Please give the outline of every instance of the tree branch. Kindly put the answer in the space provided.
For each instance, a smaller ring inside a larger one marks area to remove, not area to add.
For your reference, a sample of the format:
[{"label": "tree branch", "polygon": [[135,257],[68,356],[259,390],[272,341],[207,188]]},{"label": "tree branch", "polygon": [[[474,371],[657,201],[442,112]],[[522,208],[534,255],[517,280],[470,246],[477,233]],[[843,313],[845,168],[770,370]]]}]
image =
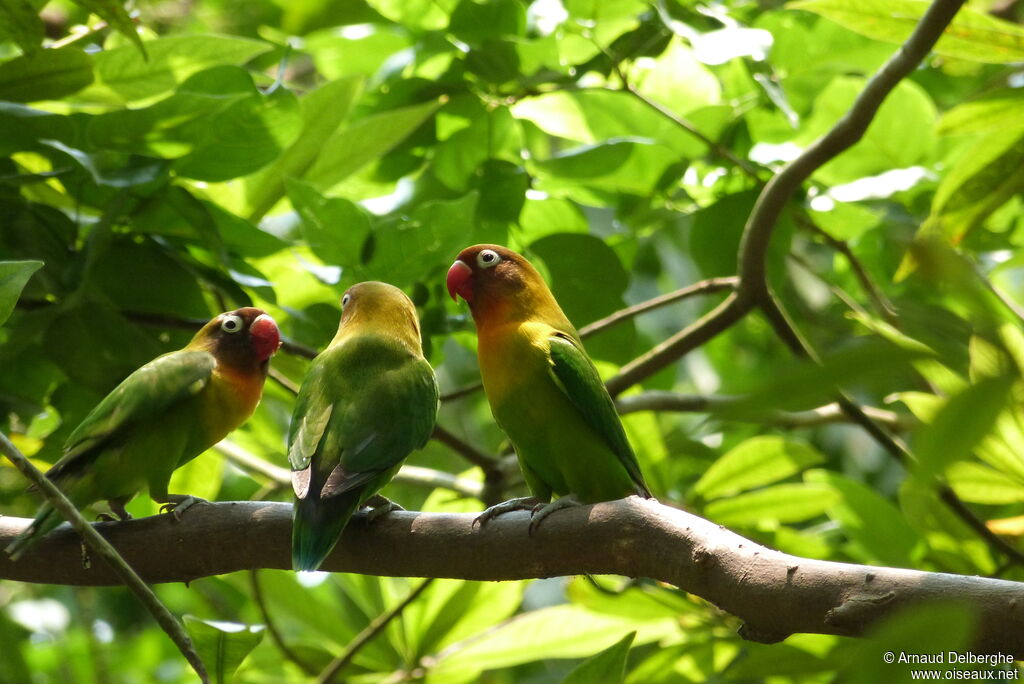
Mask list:
[{"label": "tree branch", "polygon": [[[620,414],[644,411],[707,413],[714,414],[729,411],[744,401],[744,396],[692,395],[653,390],[620,398],[615,402]],[[834,423],[851,422],[839,404],[835,402],[811,410],[794,412],[780,410],[766,409],[759,414],[727,415],[727,419],[768,424],[784,428],[801,428]],[[874,420],[894,430],[903,431],[910,429],[917,422],[911,416],[873,407],[864,407],[864,413]]]},{"label": "tree branch", "polygon": [[644,313],[690,297],[735,289],[738,283],[738,278],[734,276],[708,279],[620,310],[580,328],[578,332],[583,339],[599,333],[623,321]]},{"label": "tree branch", "polygon": [[[740,634],[748,639],[774,643],[796,632],[858,636],[878,620],[909,604],[955,597],[970,604],[979,614],[974,649],[984,652],[1004,652],[1024,659],[1024,584],[1005,580],[805,559],[770,550],[702,518],[652,501],[632,498],[569,509],[551,516],[534,536],[527,535],[528,514],[509,513],[481,528],[474,524],[475,514],[390,513],[369,527],[362,518],[354,519],[323,568],[327,570],[389,576],[454,578],[495,581],[582,574],[612,574],[661,580],[706,599],[746,622]],[[175,582],[252,568],[290,569],[291,505],[272,502],[228,502],[194,505],[180,521],[164,516],[94,524],[148,582]],[[120,581],[104,564],[84,569],[78,561],[78,535],[62,526],[15,562],[0,557],[0,579],[75,585],[110,585]],[[26,519],[0,518],[0,544],[8,542],[30,522]]]},{"label": "tree branch", "polygon": [[401,615],[407,607],[417,599],[433,582],[433,578],[427,578],[414,589],[398,604],[391,609],[377,616],[351,641],[344,651],[330,663],[320,674],[317,679],[317,684],[329,684],[346,665],[351,662],[357,653],[386,627],[393,620]]},{"label": "tree branch", "polygon": [[[106,563],[99,565],[115,579],[113,583],[125,585],[140,601],[176,646],[199,677],[202,682],[209,682],[208,673],[191,640],[185,629],[114,547],[96,531],[58,488],[24,456],[4,434],[0,432],[0,450],[25,477],[37,488],[47,501],[70,525],[81,537],[74,535],[77,558],[68,562],[77,567],[84,567],[80,545],[83,541]],[[15,539],[16,535],[0,543],[0,549],[4,549]],[[14,563],[6,553],[0,553],[1,562]],[[27,519],[21,529],[26,529],[32,522]],[[31,546],[24,555],[34,555]]]}]

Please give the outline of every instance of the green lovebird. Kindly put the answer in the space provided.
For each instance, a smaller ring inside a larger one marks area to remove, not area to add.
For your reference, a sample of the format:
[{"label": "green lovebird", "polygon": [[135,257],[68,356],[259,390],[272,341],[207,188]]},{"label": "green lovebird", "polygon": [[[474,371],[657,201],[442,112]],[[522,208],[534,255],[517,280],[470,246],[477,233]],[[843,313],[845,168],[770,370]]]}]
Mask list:
[{"label": "green lovebird", "polygon": [[[63,457],[45,473],[79,509],[100,500],[108,500],[113,511],[125,519],[124,504],[146,487],[155,502],[180,503],[190,497],[168,494],[168,485],[172,472],[215,444],[249,418],[260,400],[271,357],[280,345],[280,333],[274,320],[258,308],[247,307],[218,315],[207,323],[183,349],[164,354],[133,372],[95,407],[65,441]],[[29,527],[5,549],[15,559],[35,541],[61,523],[61,517],[48,505],[42,507]]]},{"label": "green lovebird", "polygon": [[341,299],[342,311],[338,332],[326,349],[315,358],[298,394],[289,434],[289,457],[296,500],[292,536],[292,557],[294,570],[317,570],[334,547],[351,516],[366,502],[378,506],[371,512],[372,519],[398,507],[375,494],[390,481],[410,452],[425,445],[433,430],[438,408],[439,394],[434,372],[423,356],[419,324],[414,304],[399,288],[380,282],[363,282],[350,287]]},{"label": "green lovebird", "polygon": [[[571,505],[612,500],[634,494],[652,498],[610,396],[579,337],[537,270],[521,255],[498,245],[477,245],[463,250],[447,273],[447,289],[455,301],[459,295],[468,302],[478,333],[478,356],[483,384],[495,419],[512,442],[532,497],[516,499],[488,508],[478,519],[482,524],[505,511],[532,508],[531,533],[551,512]],[[547,505],[553,493],[562,497]]]}]

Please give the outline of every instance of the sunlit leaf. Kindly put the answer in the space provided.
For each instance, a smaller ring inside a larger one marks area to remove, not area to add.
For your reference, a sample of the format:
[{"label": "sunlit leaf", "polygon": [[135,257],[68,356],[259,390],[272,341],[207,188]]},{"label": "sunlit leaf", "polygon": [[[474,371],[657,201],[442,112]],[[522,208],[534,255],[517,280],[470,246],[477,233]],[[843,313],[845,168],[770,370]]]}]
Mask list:
[{"label": "sunlit leaf", "polygon": [[44,265],[42,261],[28,260],[30,261],[0,261],[0,326],[4,323],[13,311],[16,303],[19,298],[24,287],[30,277]]},{"label": "sunlit leaf", "polygon": [[0,63],[0,99],[15,102],[30,102],[55,99],[77,92],[93,82],[93,58],[78,47],[69,47],[42,50]]},{"label": "sunlit leaf", "polygon": [[225,684],[232,681],[234,672],[245,658],[262,640],[264,631],[262,625],[255,627],[243,624],[219,622],[200,619],[186,614],[184,622],[195,647],[211,676],[211,680],[217,684]]},{"label": "sunlit leaf", "polygon": [[692,489],[692,493],[706,499],[713,499],[734,494],[782,480],[824,460],[823,456],[809,444],[785,439],[778,436],[762,436],[746,440],[726,453],[708,468]]}]

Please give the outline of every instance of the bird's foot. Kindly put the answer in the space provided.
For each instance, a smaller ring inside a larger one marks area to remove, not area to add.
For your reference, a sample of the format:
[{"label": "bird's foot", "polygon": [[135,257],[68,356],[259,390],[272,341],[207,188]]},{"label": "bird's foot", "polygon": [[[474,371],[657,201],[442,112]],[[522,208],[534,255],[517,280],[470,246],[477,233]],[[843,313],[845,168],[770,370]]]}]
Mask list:
[{"label": "bird's foot", "polygon": [[568,495],[559,498],[552,502],[534,507],[531,521],[528,530],[528,534],[532,536],[546,518],[553,513],[560,510],[581,505],[583,504],[573,495]]},{"label": "bird's foot", "polygon": [[159,509],[161,513],[171,512],[176,520],[180,520],[186,510],[197,504],[202,504],[209,503],[207,500],[189,495],[172,495],[167,495],[167,501],[161,505]]},{"label": "bird's foot", "polygon": [[536,497],[531,496],[527,497],[514,498],[487,508],[478,516],[474,519],[474,525],[478,524],[482,527],[486,525],[490,520],[500,515],[510,512],[520,510],[528,510],[532,511],[538,508],[544,506],[546,502]]},{"label": "bird's foot", "polygon": [[100,514],[100,518],[107,520],[114,520],[123,521],[132,519],[132,515],[125,509],[126,500],[120,499],[108,500],[108,504],[113,515]]},{"label": "bird's foot", "polygon": [[367,500],[364,505],[370,507],[365,515],[367,524],[371,525],[382,517],[394,511],[405,511],[403,507],[381,495],[377,494]]}]

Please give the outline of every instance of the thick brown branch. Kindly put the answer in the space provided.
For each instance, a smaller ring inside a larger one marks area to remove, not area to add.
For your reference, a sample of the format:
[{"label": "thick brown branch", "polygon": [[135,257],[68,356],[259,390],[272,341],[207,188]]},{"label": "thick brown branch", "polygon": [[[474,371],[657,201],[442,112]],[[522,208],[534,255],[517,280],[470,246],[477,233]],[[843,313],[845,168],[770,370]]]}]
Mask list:
[{"label": "thick brown branch", "polygon": [[[611,574],[658,579],[704,598],[745,621],[744,637],[769,642],[802,632],[858,636],[874,622],[909,604],[955,597],[969,603],[979,612],[975,650],[1024,655],[1024,584],[997,579],[848,564],[800,558],[770,550],[706,520],[656,502],[633,498],[565,510],[552,515],[532,537],[527,534],[527,513],[510,513],[483,527],[474,524],[475,514],[391,513],[368,527],[363,518],[354,520],[323,567],[328,570],[391,576],[507,580],[582,574]],[[202,577],[253,568],[290,569],[291,506],[272,502],[228,502],[193,506],[179,522],[167,515],[94,525],[149,582],[189,581]],[[16,562],[0,557],[0,578],[72,585],[111,585],[120,581],[104,564],[82,568],[77,534],[61,527]],[[0,544],[6,543],[29,523],[26,519],[0,518]]]}]

